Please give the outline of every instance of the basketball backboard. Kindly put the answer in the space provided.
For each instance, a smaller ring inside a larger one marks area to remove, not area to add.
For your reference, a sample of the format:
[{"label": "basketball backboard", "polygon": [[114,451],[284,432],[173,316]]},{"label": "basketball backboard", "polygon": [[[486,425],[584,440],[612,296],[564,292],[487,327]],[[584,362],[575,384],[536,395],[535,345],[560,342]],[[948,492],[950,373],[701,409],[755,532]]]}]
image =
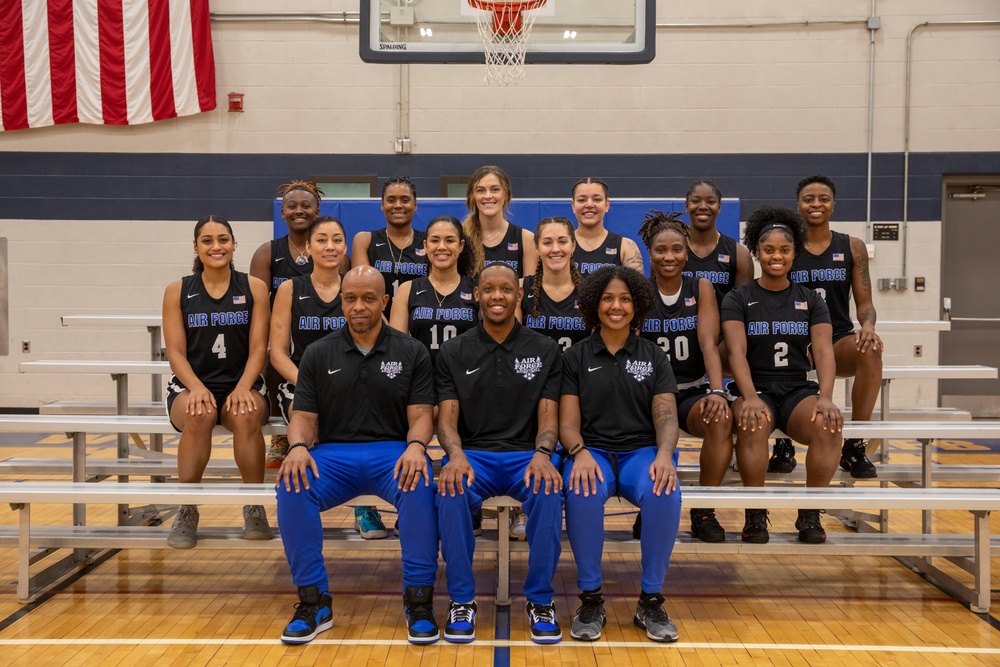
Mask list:
[{"label": "basketball backboard", "polygon": [[[655,57],[655,0],[546,0],[534,11],[534,24],[527,41],[525,63],[648,63]],[[360,55],[365,62],[385,62],[484,63],[484,44],[477,27],[476,16],[489,10],[477,9],[473,5],[500,6],[520,3],[459,0],[361,0]]]}]

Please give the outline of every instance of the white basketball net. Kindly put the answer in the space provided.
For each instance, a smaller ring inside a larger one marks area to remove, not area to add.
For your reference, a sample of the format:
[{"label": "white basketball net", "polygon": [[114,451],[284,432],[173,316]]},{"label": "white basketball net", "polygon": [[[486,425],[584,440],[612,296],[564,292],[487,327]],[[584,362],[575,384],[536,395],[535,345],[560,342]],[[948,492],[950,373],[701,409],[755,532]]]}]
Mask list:
[{"label": "white basketball net", "polygon": [[[487,70],[485,80],[488,84],[505,86],[525,81],[524,65],[527,42],[537,14],[536,11],[524,10],[520,7],[538,7],[545,3],[529,2],[520,3],[508,2],[503,4],[497,3],[498,7],[493,10],[478,10],[474,12],[479,33],[484,43],[484,50]],[[516,17],[520,13],[520,21]],[[520,30],[516,28],[520,22]]]}]

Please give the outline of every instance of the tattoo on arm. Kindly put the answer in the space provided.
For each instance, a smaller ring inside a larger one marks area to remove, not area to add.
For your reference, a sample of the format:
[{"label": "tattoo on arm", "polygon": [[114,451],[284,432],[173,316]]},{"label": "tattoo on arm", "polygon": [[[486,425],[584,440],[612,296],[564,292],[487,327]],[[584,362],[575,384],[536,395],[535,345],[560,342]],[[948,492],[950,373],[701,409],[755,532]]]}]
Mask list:
[{"label": "tattoo on arm", "polygon": [[548,429],[537,434],[535,444],[536,448],[541,446],[549,450],[554,450],[558,441],[558,435],[555,430]]},{"label": "tattoo on arm", "polygon": [[873,326],[876,322],[876,310],[872,307],[868,307],[862,312],[858,314],[859,323],[863,324],[869,321]]},{"label": "tattoo on arm", "polygon": [[659,396],[654,396],[652,404],[652,414],[654,426],[658,434],[664,428],[678,428],[678,420],[675,403]]},{"label": "tattoo on arm", "polygon": [[858,239],[852,239],[852,248],[854,256],[856,268],[859,271],[862,287],[870,298],[872,292],[872,286],[869,271],[869,261],[867,248],[863,242]]},{"label": "tattoo on arm", "polygon": [[454,453],[461,450],[460,444],[453,440],[446,434],[438,433],[438,441],[446,455],[452,457]]},{"label": "tattoo on arm", "polygon": [[632,268],[641,272],[644,269],[642,255],[637,248],[625,261],[625,266]]}]

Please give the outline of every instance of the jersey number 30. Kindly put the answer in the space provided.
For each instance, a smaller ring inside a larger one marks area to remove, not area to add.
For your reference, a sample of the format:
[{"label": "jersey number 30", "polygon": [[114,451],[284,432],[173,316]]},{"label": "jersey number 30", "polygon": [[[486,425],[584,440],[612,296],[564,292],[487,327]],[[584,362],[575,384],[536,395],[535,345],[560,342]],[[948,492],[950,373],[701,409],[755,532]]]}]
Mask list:
[{"label": "jersey number 30", "polygon": [[216,354],[219,359],[226,359],[226,348],[225,344],[224,335],[220,333],[211,348],[211,351]]}]

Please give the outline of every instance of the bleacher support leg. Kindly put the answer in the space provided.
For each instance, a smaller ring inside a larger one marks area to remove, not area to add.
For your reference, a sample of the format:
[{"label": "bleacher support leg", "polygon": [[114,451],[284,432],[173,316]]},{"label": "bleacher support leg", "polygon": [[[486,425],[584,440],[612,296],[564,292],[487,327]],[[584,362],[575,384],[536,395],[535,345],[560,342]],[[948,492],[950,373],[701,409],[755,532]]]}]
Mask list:
[{"label": "bleacher support leg", "polygon": [[497,583],[496,606],[510,606],[511,602],[509,593],[510,579],[510,549],[509,520],[510,508],[506,506],[498,506],[497,511],[498,541],[497,566]]},{"label": "bleacher support leg", "polygon": [[974,542],[975,554],[975,601],[970,601],[970,610],[977,613],[989,613],[991,598],[991,550],[990,511],[973,511],[975,528]]}]

